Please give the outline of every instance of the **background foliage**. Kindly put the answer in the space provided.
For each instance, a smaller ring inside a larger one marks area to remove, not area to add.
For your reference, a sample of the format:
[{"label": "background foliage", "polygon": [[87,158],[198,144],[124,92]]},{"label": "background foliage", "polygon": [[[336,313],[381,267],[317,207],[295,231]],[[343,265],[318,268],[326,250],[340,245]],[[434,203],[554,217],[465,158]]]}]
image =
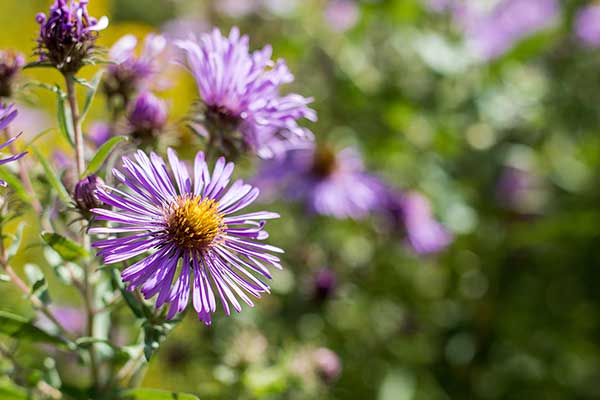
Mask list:
[{"label": "background foliage", "polygon": [[[250,36],[253,49],[272,42],[275,56],[285,57],[297,78],[291,89],[313,97],[320,121],[310,126],[318,139],[362,149],[367,166],[397,188],[420,190],[431,199],[436,215],[455,234],[455,242],[439,256],[418,257],[378,217],[363,222],[306,216],[302,208],[279,201],[270,207],[283,217],[271,223],[271,242],[287,250],[284,271],[274,273],[273,292],[254,307],[230,318],[218,313],[210,329],[188,314],[151,362],[143,386],[196,393],[202,399],[377,399],[381,400],[541,398],[548,399],[591,399],[600,397],[600,293],[597,289],[600,261],[599,167],[600,163],[600,57],[598,51],[580,45],[573,37],[573,15],[586,1],[562,1],[559,21],[550,28],[526,38],[501,57],[487,62],[467,62],[457,47],[461,34],[447,14],[431,12],[420,0],[366,0],[358,2],[358,22],[342,33],[326,19],[327,0],[292,1],[276,0],[243,2],[248,10],[226,8],[231,2],[160,0],[92,0],[93,15],[108,15],[112,24],[99,41],[107,48],[124,33],[133,32],[138,36],[173,25],[173,19],[200,32],[214,25],[225,31],[234,24]],[[41,0],[2,3],[0,47],[11,47],[31,55],[36,29],[34,14],[49,5]],[[170,70],[173,86],[160,94],[170,102],[173,141],[188,157],[197,150],[189,147],[191,133],[180,123],[197,95],[192,80],[179,69]],[[19,100],[38,109],[35,114],[19,116],[19,127],[29,139],[47,128],[55,128],[55,97],[33,89]],[[31,230],[37,216],[26,210],[25,242],[15,264],[19,270],[28,261],[50,269]],[[516,201],[507,205],[499,193],[499,183],[510,166],[526,171],[527,183]],[[328,381],[310,359],[315,348],[328,347],[340,357],[342,373]],[[314,274],[323,267],[335,271],[337,284],[331,297],[319,300],[314,293]],[[33,315],[14,288],[0,281],[5,310]],[[61,377],[77,385],[81,378],[76,361],[57,354]],[[57,145],[67,149],[56,129],[40,140],[39,149],[49,155]],[[52,290],[57,280],[47,273],[53,303],[68,305],[74,295],[70,290]],[[30,364],[45,360],[43,347],[32,354],[24,343],[16,354]],[[58,73],[28,69],[24,78],[59,82]],[[103,101],[96,101],[87,121],[104,117]],[[96,69],[87,67],[82,74],[91,79]],[[128,313],[116,311],[116,318],[127,318]]]}]

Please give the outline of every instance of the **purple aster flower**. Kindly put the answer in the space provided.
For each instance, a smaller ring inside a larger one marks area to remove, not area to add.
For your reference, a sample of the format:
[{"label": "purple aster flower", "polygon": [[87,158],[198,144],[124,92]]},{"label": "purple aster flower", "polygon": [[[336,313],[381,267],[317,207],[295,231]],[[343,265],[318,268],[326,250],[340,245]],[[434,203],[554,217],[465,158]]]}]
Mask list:
[{"label": "purple aster flower", "polygon": [[137,138],[148,138],[157,136],[163,129],[167,121],[167,107],[164,101],[158,98],[149,92],[144,92],[139,95],[135,101],[130,107],[128,111],[127,118],[131,128],[133,136]]},{"label": "purple aster flower", "polygon": [[334,293],[337,283],[337,278],[335,273],[332,269],[323,268],[316,272],[313,278],[314,292],[315,298],[320,301],[323,301],[330,297]]},{"label": "purple aster flower", "polygon": [[421,194],[416,192],[410,192],[401,194],[396,193],[391,201],[391,211],[396,213],[404,227],[408,243],[413,250],[418,254],[428,254],[440,252],[448,246],[453,240],[452,235],[433,217],[429,200]]},{"label": "purple aster flower", "polygon": [[337,154],[327,147],[315,147],[289,151],[281,158],[265,161],[259,173],[257,181],[262,188],[278,192],[281,187],[289,198],[305,202],[309,209],[319,214],[342,218],[350,217],[358,219],[366,217],[370,212],[379,208],[383,194],[381,182],[375,177],[366,173],[358,152],[350,148],[343,150]]},{"label": "purple aster flower", "polygon": [[260,211],[239,215],[235,214],[253,202],[259,194],[259,190],[239,180],[227,188],[235,165],[220,157],[210,175],[203,151],[196,154],[192,176],[173,150],[169,148],[168,156],[171,172],[162,158],[153,153],[149,157],[142,151],[136,152],[135,161],[123,156],[123,171],[113,170],[115,177],[130,190],[126,192],[106,186],[97,190],[98,199],[117,210],[93,209],[96,219],[110,221],[115,226],[91,228],[90,232],[97,234],[127,234],[127,236],[113,237],[94,242],[106,264],[112,264],[144,256],[140,260],[129,266],[121,274],[130,291],[139,288],[146,298],[157,296],[156,307],[170,303],[168,319],[185,309],[191,294],[193,306],[200,320],[210,324],[218,296],[226,313],[230,314],[230,304],[238,312],[242,309],[238,298],[252,307],[252,301],[247,293],[259,299],[262,292],[269,292],[269,287],[256,276],[271,279],[267,266],[281,268],[280,259],[270,252],[283,252],[279,248],[259,242],[269,237],[263,229],[266,220],[280,217],[276,213]]},{"label": "purple aster flower", "polygon": [[25,65],[25,58],[22,53],[12,50],[0,50],[0,97],[10,97],[12,93],[14,81],[17,76]]},{"label": "purple aster flower", "polygon": [[64,74],[75,74],[83,66],[92,60],[93,53],[98,32],[108,27],[108,17],[103,17],[99,20],[89,16],[87,8],[88,0],[56,0],[50,8],[48,17],[43,13],[37,14],[36,20],[40,27],[37,53],[41,62],[48,62]]},{"label": "purple aster flower", "polygon": [[594,4],[587,6],[578,11],[575,21],[575,33],[579,40],[585,45],[593,48],[600,47],[600,4]]},{"label": "purple aster flower", "polygon": [[497,58],[513,47],[518,42],[528,36],[548,27],[554,23],[559,14],[559,6],[557,0],[502,0],[490,11],[482,11],[477,9],[475,3],[470,3],[465,6],[456,8],[458,11],[457,18],[462,19],[468,44],[472,47],[475,53],[485,60]]},{"label": "purple aster flower", "polygon": [[360,17],[360,8],[355,0],[330,0],[325,10],[325,16],[328,23],[335,31],[344,32],[355,26]]},{"label": "purple aster flower", "polygon": [[126,108],[134,95],[140,91],[152,86],[161,68],[159,58],[164,54],[167,47],[167,41],[162,35],[150,34],[146,36],[140,55],[136,56],[135,52],[138,42],[136,36],[128,34],[117,41],[110,50],[109,57],[115,64],[107,66],[107,72],[104,78],[103,89],[112,107]]},{"label": "purple aster flower", "polygon": [[250,53],[248,36],[240,36],[239,30],[234,27],[226,38],[215,28],[211,34],[203,34],[198,41],[191,40],[177,41],[176,45],[184,51],[186,58],[186,64],[196,81],[204,107],[202,115],[203,123],[212,141],[218,143],[225,154],[233,154],[238,147],[255,151],[261,158],[270,158],[276,155],[274,149],[282,142],[286,142],[293,138],[310,139],[310,133],[298,125],[298,119],[305,118],[316,121],[316,113],[307,106],[312,100],[296,94],[280,95],[280,86],[293,81],[293,77],[284,61],[280,59],[276,62],[271,61],[272,47],[267,45],[261,50]]},{"label": "purple aster flower", "polygon": [[[17,116],[17,111],[13,105],[9,105],[7,106],[0,104],[0,130],[5,130],[8,126]],[[0,166],[17,160],[21,158],[27,154],[27,152],[22,152],[22,153],[10,156],[6,158],[0,160]],[[16,136],[11,138],[7,141],[0,145],[0,150],[1,150],[11,145],[21,134],[19,134]],[[7,183],[3,180],[0,179],[0,186],[5,187],[7,186]]]}]

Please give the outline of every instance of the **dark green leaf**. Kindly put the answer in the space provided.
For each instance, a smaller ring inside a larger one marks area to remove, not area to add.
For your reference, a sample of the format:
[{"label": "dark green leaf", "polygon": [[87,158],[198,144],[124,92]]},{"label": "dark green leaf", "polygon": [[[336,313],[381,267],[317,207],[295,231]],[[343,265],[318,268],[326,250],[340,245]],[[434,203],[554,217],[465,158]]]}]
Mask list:
[{"label": "dark green leaf", "polygon": [[66,205],[71,204],[71,198],[68,192],[65,188],[58,176],[48,161],[34,145],[31,145],[30,147],[36,155],[40,162],[46,174],[46,178],[48,179],[50,183],[56,191],[62,202]]},{"label": "dark green leaf", "polygon": [[95,173],[102,165],[107,158],[117,145],[123,141],[127,140],[127,138],[123,136],[119,136],[112,138],[103,144],[98,150],[86,169],[81,178]]},{"label": "dark green leaf", "polygon": [[176,325],[178,321],[174,320],[169,322],[165,322],[160,324],[155,324],[149,321],[145,321],[143,325],[144,335],[144,354],[147,361],[150,361],[153,354],[157,351],[161,344]]},{"label": "dark green leaf", "polygon": [[100,71],[95,75],[91,81],[83,81],[85,82],[77,81],[81,84],[84,85],[87,89],[85,101],[82,111],[80,120],[83,121],[85,118],[90,108],[95,96],[100,82],[102,77],[103,71]]},{"label": "dark green leaf", "polygon": [[[148,318],[152,316],[152,313],[148,310],[146,306],[139,301],[134,294],[126,289],[121,279],[118,269],[112,269],[112,278],[113,286],[117,287],[120,291],[126,303],[130,309],[137,318],[141,319],[145,317]],[[107,268],[106,266],[101,268]]]},{"label": "dark green leaf", "polygon": [[71,240],[60,235],[56,233],[45,232],[42,233],[42,237],[47,244],[61,256],[63,260],[68,261],[75,261],[79,259],[87,257],[88,255],[87,251],[79,245]]},{"label": "dark green leaf", "polygon": [[50,304],[50,298],[48,290],[48,286],[45,277],[43,273],[37,265],[31,264],[26,264],[24,268],[25,275],[32,286],[32,290],[31,294],[37,297],[45,304]]},{"label": "dark green leaf", "polygon": [[123,398],[127,400],[199,400],[199,397],[189,394],[172,392],[170,391],[165,391],[153,389],[134,389],[123,392]]},{"label": "dark green leaf", "polygon": [[34,342],[39,342],[57,344],[65,344],[64,340],[57,336],[52,335],[35,326],[28,320],[21,316],[0,310],[0,333],[22,340],[26,340]]}]

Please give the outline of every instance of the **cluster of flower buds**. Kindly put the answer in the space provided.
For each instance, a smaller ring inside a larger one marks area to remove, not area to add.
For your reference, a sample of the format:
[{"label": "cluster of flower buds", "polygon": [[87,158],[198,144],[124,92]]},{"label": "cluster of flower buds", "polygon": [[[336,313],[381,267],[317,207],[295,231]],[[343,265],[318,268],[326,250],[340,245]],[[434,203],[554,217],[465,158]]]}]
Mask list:
[{"label": "cluster of flower buds", "polygon": [[89,63],[93,62],[93,57],[98,31],[105,29],[108,25],[108,20],[105,16],[98,20],[89,16],[87,8],[88,0],[56,0],[50,9],[48,16],[40,12],[35,18],[40,27],[37,53],[41,63],[48,63],[56,68],[64,74],[75,74],[80,68]]}]

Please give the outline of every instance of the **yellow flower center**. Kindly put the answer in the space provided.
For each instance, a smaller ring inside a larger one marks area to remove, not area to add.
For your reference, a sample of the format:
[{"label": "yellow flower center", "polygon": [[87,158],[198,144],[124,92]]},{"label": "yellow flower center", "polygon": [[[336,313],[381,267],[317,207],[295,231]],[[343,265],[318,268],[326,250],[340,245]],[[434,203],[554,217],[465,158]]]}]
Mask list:
[{"label": "yellow flower center", "polygon": [[202,199],[198,196],[179,196],[176,201],[165,208],[167,230],[171,238],[182,248],[189,249],[203,250],[210,246],[223,232],[225,227],[222,214],[218,212],[218,205],[214,200]]}]

